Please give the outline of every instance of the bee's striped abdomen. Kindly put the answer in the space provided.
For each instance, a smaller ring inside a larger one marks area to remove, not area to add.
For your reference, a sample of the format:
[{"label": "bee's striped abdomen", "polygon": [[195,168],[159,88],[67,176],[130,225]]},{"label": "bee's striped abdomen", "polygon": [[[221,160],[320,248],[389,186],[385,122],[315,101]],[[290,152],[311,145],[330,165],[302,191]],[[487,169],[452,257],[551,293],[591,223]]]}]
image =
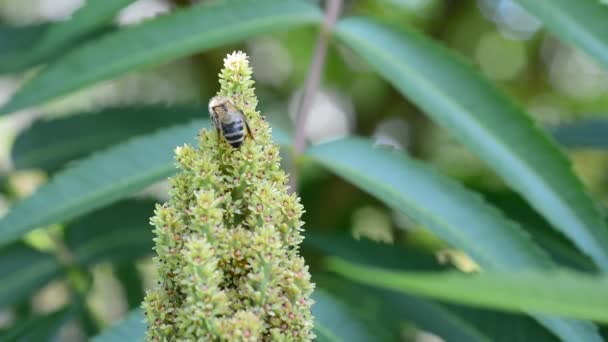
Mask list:
[{"label": "bee's striped abdomen", "polygon": [[243,142],[245,133],[243,124],[242,120],[238,120],[228,123],[222,123],[221,128],[223,135],[226,140],[232,147],[237,148],[241,146]]}]

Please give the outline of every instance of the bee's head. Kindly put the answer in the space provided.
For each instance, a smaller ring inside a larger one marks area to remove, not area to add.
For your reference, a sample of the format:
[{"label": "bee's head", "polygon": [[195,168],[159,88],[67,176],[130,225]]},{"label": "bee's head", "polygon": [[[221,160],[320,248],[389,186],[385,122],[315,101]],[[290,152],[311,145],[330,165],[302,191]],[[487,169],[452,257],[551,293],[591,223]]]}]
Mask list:
[{"label": "bee's head", "polygon": [[214,96],[209,102],[209,111],[211,115],[220,115],[225,114],[228,112],[232,112],[237,109],[233,102],[229,97],[225,96]]}]

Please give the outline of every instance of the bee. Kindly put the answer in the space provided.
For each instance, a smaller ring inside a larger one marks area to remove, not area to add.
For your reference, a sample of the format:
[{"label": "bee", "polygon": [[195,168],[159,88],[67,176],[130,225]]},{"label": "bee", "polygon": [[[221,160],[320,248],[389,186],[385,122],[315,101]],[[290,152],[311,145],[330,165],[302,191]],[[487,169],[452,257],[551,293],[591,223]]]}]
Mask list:
[{"label": "bee", "polygon": [[253,139],[252,133],[244,113],[236,107],[235,103],[228,97],[224,96],[216,96],[211,99],[209,103],[209,109],[210,115],[217,132],[219,141],[221,135],[234,148],[239,148],[242,144],[246,134]]}]

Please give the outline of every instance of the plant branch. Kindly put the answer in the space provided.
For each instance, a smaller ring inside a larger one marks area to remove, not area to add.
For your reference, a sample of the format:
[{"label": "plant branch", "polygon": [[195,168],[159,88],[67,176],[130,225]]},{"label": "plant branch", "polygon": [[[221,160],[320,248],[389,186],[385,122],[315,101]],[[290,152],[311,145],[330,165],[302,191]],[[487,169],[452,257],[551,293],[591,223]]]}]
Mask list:
[{"label": "plant branch", "polygon": [[290,183],[292,191],[295,191],[297,186],[297,163],[298,157],[302,154],[306,147],[306,139],[305,128],[314,96],[319,86],[323,69],[325,63],[329,39],[331,32],[340,12],[342,5],[342,0],[327,0],[325,18],[318,37],[310,67],[304,86],[304,90],[299,102],[296,114],[296,118],[293,156]]}]

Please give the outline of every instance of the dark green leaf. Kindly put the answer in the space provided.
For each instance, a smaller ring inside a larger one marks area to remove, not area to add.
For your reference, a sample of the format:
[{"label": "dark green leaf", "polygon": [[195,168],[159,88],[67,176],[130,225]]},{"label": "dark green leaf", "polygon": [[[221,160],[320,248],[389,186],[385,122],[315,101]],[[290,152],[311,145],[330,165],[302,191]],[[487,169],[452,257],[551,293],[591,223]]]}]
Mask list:
[{"label": "dark green leaf", "polygon": [[68,225],[65,233],[67,246],[72,252],[79,264],[90,266],[102,261],[110,261],[114,263],[129,262],[141,257],[152,254],[153,240],[152,228],[149,223],[149,217],[153,215],[155,202],[147,200],[125,200],[104,208],[91,214],[81,217]]},{"label": "dark green leaf", "polygon": [[604,149],[608,149],[608,120],[604,119],[588,119],[575,122],[562,124],[550,129],[553,135],[557,141],[567,147]]},{"label": "dark green leaf", "polygon": [[361,266],[337,259],[331,259],[328,264],[330,269],[348,278],[366,284],[413,294],[446,300],[467,305],[493,308],[515,312],[534,311],[594,320],[608,323],[608,278],[586,274],[562,271],[544,272],[493,273],[487,272],[471,275],[457,272],[433,273],[398,272],[373,267]]},{"label": "dark green leaf", "polygon": [[135,309],[140,307],[145,295],[143,287],[143,280],[136,266],[135,262],[127,262],[125,263],[117,264],[114,268],[115,275],[120,282],[124,290],[128,305],[130,309]]},{"label": "dark green leaf", "polygon": [[573,172],[566,158],[526,114],[453,54],[423,36],[410,31],[394,29],[362,18],[352,18],[341,21],[337,26],[338,36],[361,56],[379,73],[426,112],[437,122],[446,128],[483,160],[552,224],[567,236],[603,270],[608,272],[608,227],[594,204]]},{"label": "dark green leaf", "polygon": [[151,106],[147,107],[116,108],[108,109],[95,113],[89,113],[52,120],[36,122],[33,126],[21,133],[16,139],[11,152],[14,168],[20,169],[38,168],[51,171],[59,168],[69,161],[77,159],[90,153],[124,141],[133,136],[146,133],[175,124],[187,122],[195,118],[203,118],[208,116],[206,108],[184,107],[168,107]]},{"label": "dark green leaf", "polygon": [[91,339],[91,342],[121,342],[128,341],[136,342],[145,340],[145,335],[146,327],[144,323],[144,316],[142,311],[138,309],[132,311],[123,319],[118,322],[95,337]]},{"label": "dark green leaf", "polygon": [[548,30],[560,38],[560,39],[581,49],[594,58],[608,67],[608,25],[606,25],[606,19],[608,16],[608,7],[602,5],[596,0],[575,1],[567,0],[517,0],[515,1],[535,16],[539,18]]},{"label": "dark green leaf", "polygon": [[433,254],[416,251],[393,245],[378,243],[366,239],[356,240],[344,233],[323,233],[311,230],[307,230],[304,234],[305,238],[303,245],[310,248],[323,252],[325,254],[339,257],[355,263],[363,264],[393,269],[401,269],[425,271],[434,271],[446,269],[445,267],[439,264],[436,258]]},{"label": "dark green leaf", "polygon": [[35,250],[21,242],[17,242],[0,249],[0,308],[9,304],[16,303],[26,298],[51,280],[62,274],[62,268],[54,256],[44,253]]},{"label": "dark green leaf", "polygon": [[34,62],[40,61],[47,55],[65,47],[66,44],[83,37],[90,33],[100,29],[108,25],[115,17],[119,11],[136,0],[106,0],[104,1],[86,1],[85,4],[72,15],[69,20],[61,22],[51,25],[42,38],[30,52],[25,57],[26,60]]},{"label": "dark green leaf", "polygon": [[0,73],[15,71],[13,65],[18,56],[31,50],[49,28],[50,24],[36,24],[38,25],[24,26],[18,26],[0,25],[0,48]]},{"label": "dark green leaf", "polygon": [[176,146],[192,142],[199,129],[207,125],[208,120],[195,120],[191,124],[175,126],[156,133],[135,138],[117,146],[96,154],[59,173],[48,183],[31,196],[16,204],[0,222],[0,245],[17,239],[25,233],[37,227],[70,220],[116,201],[144,188],[152,183],[163,179],[175,172],[173,161],[173,151]]},{"label": "dark green leaf", "polygon": [[[439,174],[422,164],[408,158],[401,152],[380,147],[373,147],[371,143],[365,140],[351,138],[314,146],[307,151],[306,155],[373,195],[391,207],[403,212],[432,231],[438,236],[455,247],[463,250],[485,269],[500,270],[551,269],[553,265],[545,253],[529,239],[521,227],[501,214],[498,210],[484,202],[480,196],[467,190],[459,184]],[[572,331],[592,339],[596,338],[594,327],[584,323],[542,317],[538,319],[562,336],[573,338]]]},{"label": "dark green leaf", "polygon": [[6,331],[0,331],[0,340],[7,342],[24,342],[51,341],[55,339],[59,329],[65,322],[76,313],[73,309],[66,308],[46,315],[37,315],[22,321],[17,322],[15,326]]},{"label": "dark green leaf", "polygon": [[60,60],[44,70],[22,88],[0,112],[7,113],[42,103],[94,83],[117,76],[133,69],[161,64],[177,58],[242,40],[251,36],[276,30],[284,30],[297,26],[319,22],[322,16],[318,8],[304,1],[290,0],[259,0],[253,6],[251,1],[221,1],[198,5],[150,20],[140,25],[131,26],[110,34],[70,52]]},{"label": "dark green leaf", "polygon": [[[121,199],[173,174],[176,170],[173,160],[173,152],[176,146],[180,146],[186,143],[195,143],[194,139],[200,129],[209,125],[209,120],[194,120],[189,124],[170,127],[159,132],[134,138],[126,142],[97,153],[56,174],[49,183],[41,187],[36,193],[13,206],[6,216],[0,219],[0,245],[10,243],[29,231],[37,227],[70,220]],[[273,128],[273,137],[277,143],[288,143],[287,135],[279,130]]]},{"label": "dark green leaf", "polygon": [[556,341],[557,339],[532,319],[524,315],[518,315],[486,310],[475,309],[451,304],[446,304],[408,295],[403,293],[355,284],[344,279],[325,275],[316,275],[315,280],[318,286],[329,291],[338,298],[348,302],[351,307],[358,308],[375,316],[377,321],[383,322],[386,329],[390,329],[389,321],[394,320],[411,322],[419,328],[442,337],[446,341],[499,341],[503,342],[526,341]]}]

